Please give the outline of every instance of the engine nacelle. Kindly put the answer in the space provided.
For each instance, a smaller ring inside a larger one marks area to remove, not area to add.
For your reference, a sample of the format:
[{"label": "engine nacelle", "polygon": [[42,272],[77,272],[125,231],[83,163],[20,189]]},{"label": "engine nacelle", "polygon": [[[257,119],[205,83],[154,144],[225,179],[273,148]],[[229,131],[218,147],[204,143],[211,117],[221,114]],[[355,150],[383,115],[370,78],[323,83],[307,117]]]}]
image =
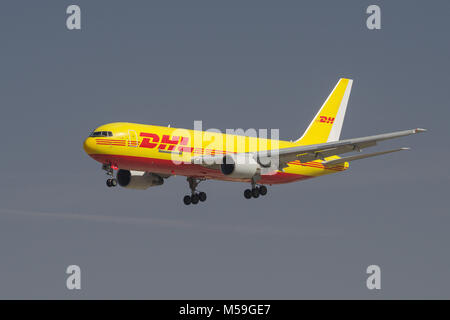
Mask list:
[{"label": "engine nacelle", "polygon": [[117,180],[119,185],[126,188],[143,190],[148,188],[154,186],[162,185],[164,182],[163,178],[153,173],[140,171],[132,171],[120,169],[117,174]]},{"label": "engine nacelle", "polygon": [[225,155],[222,160],[221,168],[221,172],[225,175],[233,178],[250,179],[256,175],[260,173],[261,168],[259,164],[255,161],[252,155],[244,154],[239,154],[237,155]]}]

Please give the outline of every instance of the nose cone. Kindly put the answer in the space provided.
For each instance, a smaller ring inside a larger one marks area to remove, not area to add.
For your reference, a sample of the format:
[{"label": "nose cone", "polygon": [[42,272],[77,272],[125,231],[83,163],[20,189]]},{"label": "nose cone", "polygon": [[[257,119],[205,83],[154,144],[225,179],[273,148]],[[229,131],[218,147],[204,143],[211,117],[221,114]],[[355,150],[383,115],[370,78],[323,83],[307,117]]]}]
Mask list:
[{"label": "nose cone", "polygon": [[83,144],[83,147],[86,153],[90,155],[95,153],[95,139],[91,137],[86,138]]}]

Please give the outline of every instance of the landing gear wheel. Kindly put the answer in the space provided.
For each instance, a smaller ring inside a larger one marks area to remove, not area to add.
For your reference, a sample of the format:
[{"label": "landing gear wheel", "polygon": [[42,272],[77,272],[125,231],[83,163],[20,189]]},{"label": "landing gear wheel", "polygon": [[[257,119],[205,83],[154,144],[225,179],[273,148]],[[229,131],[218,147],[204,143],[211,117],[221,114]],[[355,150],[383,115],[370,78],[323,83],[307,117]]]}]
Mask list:
[{"label": "landing gear wheel", "polygon": [[185,197],[184,195],[183,201],[185,205],[187,205],[191,204],[192,200],[191,202],[191,196],[187,195]]},{"label": "landing gear wheel", "polygon": [[203,202],[207,199],[207,196],[205,192],[200,192],[198,195],[200,201]]},{"label": "landing gear wheel", "polygon": [[[201,201],[203,202],[205,201],[207,197],[205,192],[201,192],[197,193],[196,190],[197,187],[200,182],[205,180],[207,179],[203,178],[188,177],[187,180],[189,184],[189,188],[191,189],[191,195],[189,196],[185,196],[184,200],[185,204],[188,201],[193,204],[198,204],[200,200]],[[189,197],[189,200],[187,200],[187,197]]]},{"label": "landing gear wheel", "polygon": [[258,198],[259,196],[259,189],[256,187],[257,188],[253,188],[251,192],[253,197],[254,198]]},{"label": "landing gear wheel", "polygon": [[262,184],[259,188],[259,194],[263,196],[267,194],[267,187],[263,185]]},{"label": "landing gear wheel", "polygon": [[250,189],[246,189],[244,192],[244,196],[246,199],[250,199],[252,196],[252,191]]},{"label": "landing gear wheel", "polygon": [[197,204],[199,201],[199,195],[197,194],[193,194],[191,197],[191,203],[193,204]]},{"label": "landing gear wheel", "polygon": [[114,172],[110,164],[103,164],[102,166],[102,170],[105,170],[107,175],[111,178],[109,178],[106,181],[106,185],[109,187],[115,187],[117,184],[117,180],[113,178],[114,174]]}]

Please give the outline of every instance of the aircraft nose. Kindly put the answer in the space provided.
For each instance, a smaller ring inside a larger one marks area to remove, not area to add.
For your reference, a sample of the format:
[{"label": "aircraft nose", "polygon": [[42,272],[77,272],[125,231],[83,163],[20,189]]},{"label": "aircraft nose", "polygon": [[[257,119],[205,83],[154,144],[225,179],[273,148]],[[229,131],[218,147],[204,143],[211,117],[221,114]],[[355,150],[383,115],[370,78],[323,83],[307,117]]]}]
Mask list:
[{"label": "aircraft nose", "polygon": [[93,154],[95,151],[95,139],[91,137],[89,137],[84,140],[83,147],[86,153],[89,154]]}]

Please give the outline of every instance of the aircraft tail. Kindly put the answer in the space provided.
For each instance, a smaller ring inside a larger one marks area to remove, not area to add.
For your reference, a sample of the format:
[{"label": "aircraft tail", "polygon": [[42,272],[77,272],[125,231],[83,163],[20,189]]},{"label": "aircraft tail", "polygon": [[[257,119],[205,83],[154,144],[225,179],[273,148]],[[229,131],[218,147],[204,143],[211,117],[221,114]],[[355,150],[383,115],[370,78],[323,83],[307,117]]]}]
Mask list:
[{"label": "aircraft tail", "polygon": [[341,78],[320,109],[302,136],[302,137],[294,142],[300,145],[306,145],[323,143],[327,142],[338,141],[340,136],[349,97],[353,80],[349,79]]}]

